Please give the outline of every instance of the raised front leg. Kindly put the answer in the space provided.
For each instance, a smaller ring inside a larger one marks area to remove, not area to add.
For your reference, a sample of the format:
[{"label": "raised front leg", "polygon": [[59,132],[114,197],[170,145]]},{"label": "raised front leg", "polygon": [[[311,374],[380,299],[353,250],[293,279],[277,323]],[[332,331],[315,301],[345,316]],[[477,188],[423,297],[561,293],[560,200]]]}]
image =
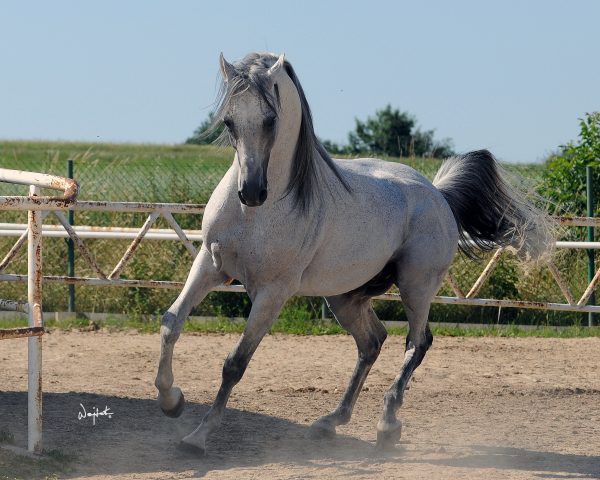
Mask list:
[{"label": "raised front leg", "polygon": [[161,338],[161,348],[159,364],[155,384],[159,392],[158,397],[159,405],[166,416],[177,417],[182,413],[184,406],[184,397],[182,391],[177,387],[173,387],[172,356],[175,343],[179,337],[183,324],[193,307],[203,300],[210,290],[224,281],[227,277],[216,270],[211,256],[207,249],[203,247],[200,251],[194,262],[183,289],[174,303],[163,316],[160,334]]},{"label": "raised front leg", "polygon": [[335,436],[337,426],[348,423],[351,417],[354,406],[369,372],[376,359],[387,336],[386,330],[377,317],[371,306],[369,298],[355,298],[351,296],[343,295],[336,297],[331,297],[327,299],[329,305],[340,325],[353,335],[358,349],[358,356],[356,365],[349,384],[337,408],[330,414],[320,417],[311,427],[310,433],[314,438]]},{"label": "raised front leg", "polygon": [[195,453],[204,454],[207,437],[221,422],[228,399],[233,388],[241,379],[253,354],[264,336],[268,331],[278,315],[283,305],[289,296],[284,289],[272,288],[260,291],[255,297],[247,325],[237,344],[227,357],[224,363],[222,375],[222,382],[213,405],[204,417],[200,425],[182,440],[181,447]]}]

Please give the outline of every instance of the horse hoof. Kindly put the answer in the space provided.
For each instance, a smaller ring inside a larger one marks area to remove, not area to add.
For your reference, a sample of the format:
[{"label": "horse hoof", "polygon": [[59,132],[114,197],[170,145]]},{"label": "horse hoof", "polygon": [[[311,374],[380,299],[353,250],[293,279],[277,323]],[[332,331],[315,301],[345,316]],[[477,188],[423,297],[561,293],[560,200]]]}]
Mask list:
[{"label": "horse hoof", "polygon": [[182,413],[184,409],[185,405],[185,399],[182,391],[181,394],[177,404],[173,408],[169,409],[165,409],[161,407],[161,409],[165,415],[172,418],[176,418],[180,416]]},{"label": "horse hoof", "polygon": [[182,440],[178,445],[178,450],[182,452],[196,456],[204,456],[206,452],[204,448],[201,447],[194,444],[188,443]]},{"label": "horse hoof", "polygon": [[390,428],[382,429],[378,429],[377,433],[377,437],[376,446],[379,450],[386,450],[393,449],[400,439],[401,435],[402,425],[400,421],[396,421],[398,422]]},{"label": "horse hoof", "polygon": [[321,423],[315,422],[310,426],[308,433],[308,438],[315,440],[326,439],[333,439],[336,435],[336,431],[335,427]]}]

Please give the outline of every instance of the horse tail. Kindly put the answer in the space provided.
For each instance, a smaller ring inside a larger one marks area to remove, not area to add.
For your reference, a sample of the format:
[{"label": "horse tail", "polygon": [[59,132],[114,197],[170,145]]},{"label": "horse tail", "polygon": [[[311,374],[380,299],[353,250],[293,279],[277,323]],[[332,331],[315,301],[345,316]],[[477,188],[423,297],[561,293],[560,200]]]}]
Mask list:
[{"label": "horse tail", "polygon": [[554,244],[551,221],[546,213],[527,200],[525,194],[505,182],[500,166],[491,153],[486,150],[479,150],[448,158],[442,165],[434,178],[433,183],[443,195],[452,210],[459,229],[459,249],[471,258],[477,258],[481,252],[490,250],[500,246],[513,248],[523,261],[538,262],[546,259]]}]

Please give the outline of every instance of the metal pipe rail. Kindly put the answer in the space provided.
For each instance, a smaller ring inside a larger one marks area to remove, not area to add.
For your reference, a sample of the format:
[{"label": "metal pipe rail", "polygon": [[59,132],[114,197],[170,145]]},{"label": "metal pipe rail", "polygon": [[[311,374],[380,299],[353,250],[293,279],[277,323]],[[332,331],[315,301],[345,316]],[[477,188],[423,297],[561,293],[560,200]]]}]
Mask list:
[{"label": "metal pipe rail", "polygon": [[[84,239],[135,239],[139,231],[139,228],[119,227],[79,226],[72,226],[73,229],[79,238]],[[165,240],[176,241],[181,239],[172,229],[150,229],[144,237],[145,240]],[[27,229],[27,224],[0,223],[0,237],[19,237],[25,233]],[[69,238],[69,233],[60,225],[43,225],[42,230],[43,237],[54,238]],[[189,240],[194,241],[202,241],[202,234],[200,230],[185,230],[185,233]],[[600,242],[598,242],[598,248],[600,248]]]},{"label": "metal pipe rail", "polygon": [[[127,227],[81,226],[72,226],[73,229],[80,239],[135,239],[140,229]],[[0,222],[0,237],[18,237],[24,234],[28,228],[27,224],[3,223]],[[143,239],[150,240],[165,240],[176,241],[181,239],[172,229],[150,229]],[[555,241],[555,248],[580,249],[600,249],[600,241],[593,242],[585,241]],[[69,234],[61,225],[43,225],[42,230],[43,237],[54,238],[69,238]],[[183,230],[190,241],[202,241],[202,230]],[[189,205],[194,214],[202,211],[202,207]],[[584,226],[589,222],[582,222],[575,226]],[[75,204],[74,210],[84,210],[84,208],[80,209]],[[138,212],[147,212],[148,210],[135,210]]]},{"label": "metal pipe rail", "polygon": [[[22,210],[26,209],[35,210],[53,211],[66,209],[78,211],[103,211],[127,213],[162,212],[177,213],[193,213],[200,214],[204,212],[205,205],[200,204],[153,203],[147,202],[118,202],[96,201],[81,201],[66,203],[64,197],[45,197],[55,201],[50,201],[47,205],[40,201],[30,200],[25,200],[29,197],[0,197],[0,210]],[[1,174],[0,181],[3,181]]]},{"label": "metal pipe rail", "polygon": [[0,197],[0,210],[35,210],[64,209],[73,205],[77,196],[79,189],[78,183],[71,179],[40,173],[6,169],[0,168],[0,182],[34,186],[41,188],[46,188],[64,191],[62,196],[40,196],[39,192],[33,196],[30,191],[30,196],[6,196]]},{"label": "metal pipe rail", "polygon": [[[588,313],[600,313],[600,305],[588,305],[575,302],[571,303],[544,302],[502,299],[489,299],[460,296],[455,297],[443,296],[435,296],[433,303],[477,306],[522,308],[527,309],[536,309]],[[44,282],[55,284],[61,284],[85,286],[138,288],[179,289],[183,288],[184,283],[175,281],[140,280],[132,279],[107,279],[84,277],[50,276],[43,276]],[[243,285],[220,285],[211,291],[235,293],[242,293],[246,291]],[[27,275],[0,274],[0,281],[26,281]],[[395,301],[402,301],[401,296],[395,293],[386,293],[373,298],[376,300]]]}]

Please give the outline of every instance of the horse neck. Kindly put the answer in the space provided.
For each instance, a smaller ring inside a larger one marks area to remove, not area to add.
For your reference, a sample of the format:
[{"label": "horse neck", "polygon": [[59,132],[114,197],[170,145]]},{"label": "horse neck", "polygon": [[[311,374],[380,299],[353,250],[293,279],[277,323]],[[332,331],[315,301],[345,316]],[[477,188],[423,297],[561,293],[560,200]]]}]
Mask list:
[{"label": "horse neck", "polygon": [[301,106],[298,94],[296,88],[288,78],[289,82],[281,82],[280,85],[286,88],[280,88],[282,105],[279,115],[279,126],[276,138],[271,151],[267,174],[267,178],[269,189],[269,197],[273,199],[279,199],[285,195],[291,175],[293,162],[299,137],[302,118]]},{"label": "horse neck", "polygon": [[292,171],[292,167],[297,141],[297,135],[295,138],[287,135],[278,135],[283,138],[278,139],[275,143],[271,151],[269,165],[267,173],[267,177],[269,193],[269,197],[275,199],[279,199],[285,194]]}]

